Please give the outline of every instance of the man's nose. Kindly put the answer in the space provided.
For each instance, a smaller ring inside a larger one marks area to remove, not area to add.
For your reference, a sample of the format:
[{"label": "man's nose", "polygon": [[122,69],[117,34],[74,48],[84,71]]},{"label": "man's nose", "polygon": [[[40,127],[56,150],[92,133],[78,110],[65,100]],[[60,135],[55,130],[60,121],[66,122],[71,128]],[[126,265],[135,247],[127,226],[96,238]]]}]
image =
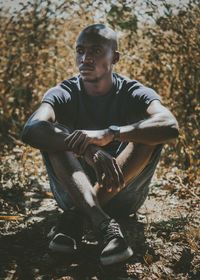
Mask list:
[{"label": "man's nose", "polygon": [[90,63],[90,64],[94,63],[94,59],[92,53],[90,52],[85,52],[83,56],[82,57],[82,62],[85,63]]}]

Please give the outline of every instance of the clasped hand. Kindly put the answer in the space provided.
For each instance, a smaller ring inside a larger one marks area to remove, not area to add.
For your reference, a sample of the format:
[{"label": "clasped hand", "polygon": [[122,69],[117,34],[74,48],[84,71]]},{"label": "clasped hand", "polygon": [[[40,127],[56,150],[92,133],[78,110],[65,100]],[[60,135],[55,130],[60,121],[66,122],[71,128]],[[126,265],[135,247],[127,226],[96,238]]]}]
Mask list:
[{"label": "clasped hand", "polygon": [[105,188],[109,191],[112,191],[113,188],[120,189],[124,186],[124,177],[122,172],[115,158],[108,153],[101,149],[99,146],[104,146],[110,143],[113,139],[113,135],[106,129],[104,130],[91,131],[85,130],[76,130],[65,139],[65,143],[68,150],[70,150],[79,155],[83,155],[88,164],[94,168],[98,182],[100,186]]},{"label": "clasped hand", "polygon": [[120,167],[119,166],[116,159],[106,152],[100,148],[96,146],[92,145],[90,145],[86,150],[84,157],[87,163],[91,166],[92,166],[96,174],[97,181],[101,187],[105,188],[106,190],[110,192],[113,188],[120,189],[124,186],[124,177]]},{"label": "clasped hand", "polygon": [[103,129],[105,130],[76,130],[68,136],[66,137],[65,142],[68,151],[69,150],[70,150],[79,155],[83,155],[88,146],[89,145],[93,144],[99,146],[104,146],[112,142],[113,135],[110,133],[108,129]]}]

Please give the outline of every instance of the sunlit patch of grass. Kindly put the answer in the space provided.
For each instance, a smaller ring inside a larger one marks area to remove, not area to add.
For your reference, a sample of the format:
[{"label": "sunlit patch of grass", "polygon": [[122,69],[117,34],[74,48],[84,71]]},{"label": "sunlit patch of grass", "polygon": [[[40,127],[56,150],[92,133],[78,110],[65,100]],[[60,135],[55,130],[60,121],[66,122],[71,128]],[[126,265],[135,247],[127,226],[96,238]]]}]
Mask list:
[{"label": "sunlit patch of grass", "polygon": [[192,226],[188,226],[185,233],[186,239],[191,249],[194,249],[192,250],[196,251],[200,250],[200,228],[198,227],[199,228]]}]

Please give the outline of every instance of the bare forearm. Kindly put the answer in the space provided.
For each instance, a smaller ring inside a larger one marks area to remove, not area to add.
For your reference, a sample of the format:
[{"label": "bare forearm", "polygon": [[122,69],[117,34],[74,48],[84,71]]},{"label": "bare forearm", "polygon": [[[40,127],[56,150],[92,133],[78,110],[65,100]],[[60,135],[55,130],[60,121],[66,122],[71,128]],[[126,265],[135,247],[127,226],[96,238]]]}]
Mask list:
[{"label": "bare forearm", "polygon": [[120,133],[119,140],[122,141],[132,142],[145,144],[150,145],[155,145],[159,144],[164,143],[177,137],[178,135],[178,125],[175,119],[171,119],[171,120],[163,118],[159,116],[157,117],[149,118],[149,119],[141,121],[137,123],[125,126],[120,127]]},{"label": "bare forearm", "polygon": [[35,148],[46,151],[63,151],[67,150],[64,140],[69,134],[69,133],[66,128],[66,130],[60,128],[59,125],[46,121],[33,121],[29,124],[25,125],[25,126],[22,133],[22,141],[30,145]]}]

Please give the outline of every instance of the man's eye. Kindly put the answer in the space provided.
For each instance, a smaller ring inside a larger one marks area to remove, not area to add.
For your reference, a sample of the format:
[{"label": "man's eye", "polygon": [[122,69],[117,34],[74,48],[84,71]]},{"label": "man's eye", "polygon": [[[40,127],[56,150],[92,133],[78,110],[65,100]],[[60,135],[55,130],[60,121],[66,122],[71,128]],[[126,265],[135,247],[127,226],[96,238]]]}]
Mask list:
[{"label": "man's eye", "polygon": [[102,53],[102,50],[98,48],[96,49],[94,49],[95,54],[97,54],[98,55]]},{"label": "man's eye", "polygon": [[79,54],[84,54],[84,50],[82,49],[76,49],[76,52]]}]

